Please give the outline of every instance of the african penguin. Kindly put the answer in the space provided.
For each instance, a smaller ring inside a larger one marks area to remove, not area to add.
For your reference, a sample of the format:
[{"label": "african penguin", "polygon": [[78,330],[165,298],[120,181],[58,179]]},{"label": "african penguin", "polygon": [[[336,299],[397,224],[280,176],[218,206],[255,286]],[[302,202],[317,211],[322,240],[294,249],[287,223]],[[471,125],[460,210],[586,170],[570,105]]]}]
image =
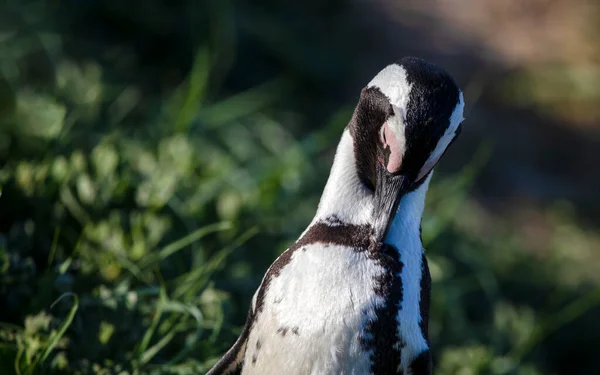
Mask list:
[{"label": "african penguin", "polygon": [[442,68],[418,58],[406,57],[380,71],[362,91],[356,108],[338,146],[331,171],[314,219],[298,240],[270,266],[253,298],[245,326],[238,340],[208,374],[283,375],[326,374],[431,374],[432,368],[428,337],[428,316],[430,292],[430,276],[421,239],[420,229],[426,194],[434,166],[461,130],[464,102],[462,93],[451,76]]}]

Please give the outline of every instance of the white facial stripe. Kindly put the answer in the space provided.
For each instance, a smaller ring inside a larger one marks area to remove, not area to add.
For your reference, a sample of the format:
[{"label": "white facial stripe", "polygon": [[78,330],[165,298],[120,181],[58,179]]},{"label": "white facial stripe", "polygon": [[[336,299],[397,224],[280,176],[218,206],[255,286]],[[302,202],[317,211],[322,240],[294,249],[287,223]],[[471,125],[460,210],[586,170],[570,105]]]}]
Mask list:
[{"label": "white facial stripe", "polygon": [[[391,116],[388,120],[388,126],[392,132],[397,141],[399,145],[401,145],[403,150],[402,154],[404,154],[405,144],[406,144],[405,135],[405,124],[401,116],[396,114],[397,115]],[[394,112],[397,113],[399,112],[400,108],[394,107]]]},{"label": "white facial stripe", "polygon": [[387,96],[393,106],[395,111],[399,109],[403,112],[400,114],[402,118],[406,118],[406,110],[408,103],[412,86],[407,80],[407,72],[401,65],[393,64],[388,66],[381,71],[371,80],[367,86],[367,88],[376,87],[385,95]]},{"label": "white facial stripe", "polygon": [[401,65],[393,64],[386,67],[375,76],[367,86],[369,88],[376,87],[389,99],[394,111],[394,116],[390,117],[387,122],[387,127],[392,133],[394,140],[387,140],[391,144],[395,145],[393,163],[400,164],[405,151],[406,140],[405,137],[405,125],[404,120],[406,117],[407,106],[409,101],[412,85],[408,83],[406,70]]},{"label": "white facial stripe", "polygon": [[463,120],[464,100],[462,92],[459,92],[459,101],[454,110],[451,116],[449,125],[442,137],[439,140],[436,147],[427,160],[421,170],[417,179],[418,180],[424,176],[433,168],[448,146],[454,137],[455,137],[457,128]]}]

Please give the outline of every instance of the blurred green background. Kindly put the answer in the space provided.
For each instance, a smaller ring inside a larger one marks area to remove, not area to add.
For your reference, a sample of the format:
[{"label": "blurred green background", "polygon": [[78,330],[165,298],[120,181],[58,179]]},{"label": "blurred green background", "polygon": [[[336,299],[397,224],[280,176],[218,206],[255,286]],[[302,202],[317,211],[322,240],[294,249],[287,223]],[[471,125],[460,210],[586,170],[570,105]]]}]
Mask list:
[{"label": "blurred green background", "polygon": [[467,107],[463,133],[438,167],[428,199],[423,231],[433,279],[431,337],[438,374],[598,374],[600,342],[600,199],[600,104],[600,6],[594,0],[478,1],[309,0],[284,2],[269,0],[160,1],[78,0],[31,1],[3,0],[0,7],[0,374],[204,374],[234,341],[244,321],[250,299],[271,261],[299,236],[312,217],[329,170],[337,141],[353,110],[361,88],[384,66],[404,55],[419,55],[448,68],[464,89]]}]

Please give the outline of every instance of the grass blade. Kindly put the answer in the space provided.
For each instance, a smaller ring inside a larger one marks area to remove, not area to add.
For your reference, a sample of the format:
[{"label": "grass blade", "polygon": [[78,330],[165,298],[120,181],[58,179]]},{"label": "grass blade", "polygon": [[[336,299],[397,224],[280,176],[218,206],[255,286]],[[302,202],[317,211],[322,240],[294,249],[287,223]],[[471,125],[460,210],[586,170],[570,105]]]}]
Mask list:
[{"label": "grass blade", "polygon": [[196,241],[211,233],[228,230],[232,228],[231,223],[225,222],[221,222],[206,226],[197,230],[166,246],[162,249],[155,253],[150,254],[140,261],[139,268],[145,268],[155,263],[163,260]]},{"label": "grass blade", "polygon": [[51,309],[61,300],[66,297],[70,296],[74,298],[74,302],[67,315],[64,321],[62,322],[57,331],[52,334],[41,356],[36,358],[28,368],[26,372],[31,375],[38,365],[42,365],[53,351],[72,323],[79,306],[79,300],[76,294],[72,293],[65,293],[58,298],[50,307]]}]

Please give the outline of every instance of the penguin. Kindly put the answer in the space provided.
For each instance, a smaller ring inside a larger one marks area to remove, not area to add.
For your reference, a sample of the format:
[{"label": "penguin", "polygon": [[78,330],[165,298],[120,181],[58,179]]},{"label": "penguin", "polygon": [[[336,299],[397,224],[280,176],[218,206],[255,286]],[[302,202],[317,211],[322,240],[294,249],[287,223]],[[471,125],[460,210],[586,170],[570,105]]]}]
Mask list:
[{"label": "penguin", "polygon": [[235,343],[207,374],[211,375],[330,374],[402,374],[423,375],[432,373],[432,360],[428,335],[428,326],[431,280],[421,237],[421,223],[426,195],[435,165],[462,130],[464,103],[463,94],[450,74],[437,65],[416,57],[405,57],[383,69],[362,89],[358,103],[338,145],[329,177],[313,220],[297,241],[277,258],[267,271],[252,301],[243,331]]}]

